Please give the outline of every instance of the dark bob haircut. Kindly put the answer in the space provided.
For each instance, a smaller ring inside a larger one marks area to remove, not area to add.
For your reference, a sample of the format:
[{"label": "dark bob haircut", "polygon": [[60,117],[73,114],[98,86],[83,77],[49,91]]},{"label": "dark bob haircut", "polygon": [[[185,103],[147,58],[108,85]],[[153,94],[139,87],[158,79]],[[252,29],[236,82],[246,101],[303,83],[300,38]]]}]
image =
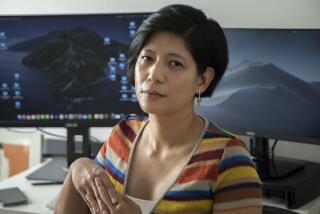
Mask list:
[{"label": "dark bob haircut", "polygon": [[206,71],[206,67],[212,67],[215,71],[215,77],[206,90],[202,94],[203,97],[207,97],[211,96],[215,88],[221,79],[228,65],[228,51],[227,42],[223,31],[219,24],[214,20],[206,17],[206,16],[202,11],[187,5],[176,4],[167,6],[152,14],[143,22],[139,28],[133,41],[130,46],[128,54],[128,77],[134,85],[135,67],[136,63],[141,50],[147,42],[150,37],[156,32],[165,31],[174,33],[180,36],[185,42],[186,46],[195,60],[197,67],[197,71],[199,75]]}]

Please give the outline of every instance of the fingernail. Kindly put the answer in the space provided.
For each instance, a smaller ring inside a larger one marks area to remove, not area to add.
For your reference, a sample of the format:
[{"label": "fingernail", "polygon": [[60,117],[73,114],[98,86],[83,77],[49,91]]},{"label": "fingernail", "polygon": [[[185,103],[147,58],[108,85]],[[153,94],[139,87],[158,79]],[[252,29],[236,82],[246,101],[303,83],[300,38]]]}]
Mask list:
[{"label": "fingernail", "polygon": [[113,205],[117,204],[118,202],[117,198],[118,194],[115,190],[110,190],[109,188],[108,193],[109,194],[112,204],[113,202]]},{"label": "fingernail", "polygon": [[118,201],[117,200],[115,197],[111,197],[111,200],[113,204],[117,204]]}]

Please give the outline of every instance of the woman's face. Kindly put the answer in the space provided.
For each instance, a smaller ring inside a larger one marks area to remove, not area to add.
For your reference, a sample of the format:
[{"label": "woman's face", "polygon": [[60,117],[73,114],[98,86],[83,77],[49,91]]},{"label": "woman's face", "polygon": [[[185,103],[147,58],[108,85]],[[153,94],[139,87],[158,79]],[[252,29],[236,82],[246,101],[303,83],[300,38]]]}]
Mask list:
[{"label": "woman's face", "polygon": [[162,114],[175,113],[188,108],[193,111],[194,96],[197,91],[200,77],[197,73],[197,66],[191,54],[186,47],[182,38],[175,34],[168,32],[158,32],[153,34],[142,49],[138,57],[135,68],[135,87],[138,101],[143,111],[153,114]]}]

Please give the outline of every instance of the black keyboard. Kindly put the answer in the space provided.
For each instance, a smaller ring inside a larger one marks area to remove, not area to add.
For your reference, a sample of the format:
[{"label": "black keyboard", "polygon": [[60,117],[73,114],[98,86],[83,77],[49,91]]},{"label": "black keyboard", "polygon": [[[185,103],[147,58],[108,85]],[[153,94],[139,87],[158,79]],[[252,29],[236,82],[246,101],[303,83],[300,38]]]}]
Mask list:
[{"label": "black keyboard", "polygon": [[263,212],[261,213],[266,214],[298,214],[297,212],[282,208],[266,205],[263,205]]}]

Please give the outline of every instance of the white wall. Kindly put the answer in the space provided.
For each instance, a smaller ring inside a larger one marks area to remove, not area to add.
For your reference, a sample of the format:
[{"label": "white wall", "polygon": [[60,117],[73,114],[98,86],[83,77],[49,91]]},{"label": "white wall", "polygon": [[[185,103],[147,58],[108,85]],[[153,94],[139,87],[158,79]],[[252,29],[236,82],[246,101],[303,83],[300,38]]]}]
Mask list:
[{"label": "white wall", "polygon": [[[0,0],[0,14],[58,14],[81,13],[96,13],[119,12],[147,12],[154,11],[165,5],[173,3],[182,3],[191,5],[201,9],[209,16],[217,20],[224,27],[244,27],[279,28],[320,28],[320,0],[222,0],[186,0],[184,1],[178,0],[84,0]],[[280,141],[277,147],[276,153],[284,156],[313,161],[320,162],[320,146]],[[0,142],[17,142],[17,134],[9,132],[5,129],[0,129]],[[107,136],[110,130],[103,128],[93,128],[91,133],[103,141]],[[65,129],[45,129],[60,134],[65,134]],[[40,133],[34,133],[29,136],[34,140],[40,138]],[[245,141],[249,140],[244,136]]]},{"label": "white wall", "polygon": [[320,1],[318,0],[238,0],[151,0],[75,0],[0,0],[0,14],[39,14],[78,13],[94,13],[121,12],[154,11],[165,5],[173,3],[182,3],[191,5],[202,9],[210,16],[218,20],[225,27],[241,26],[250,27],[300,27],[305,28],[320,27]]}]

